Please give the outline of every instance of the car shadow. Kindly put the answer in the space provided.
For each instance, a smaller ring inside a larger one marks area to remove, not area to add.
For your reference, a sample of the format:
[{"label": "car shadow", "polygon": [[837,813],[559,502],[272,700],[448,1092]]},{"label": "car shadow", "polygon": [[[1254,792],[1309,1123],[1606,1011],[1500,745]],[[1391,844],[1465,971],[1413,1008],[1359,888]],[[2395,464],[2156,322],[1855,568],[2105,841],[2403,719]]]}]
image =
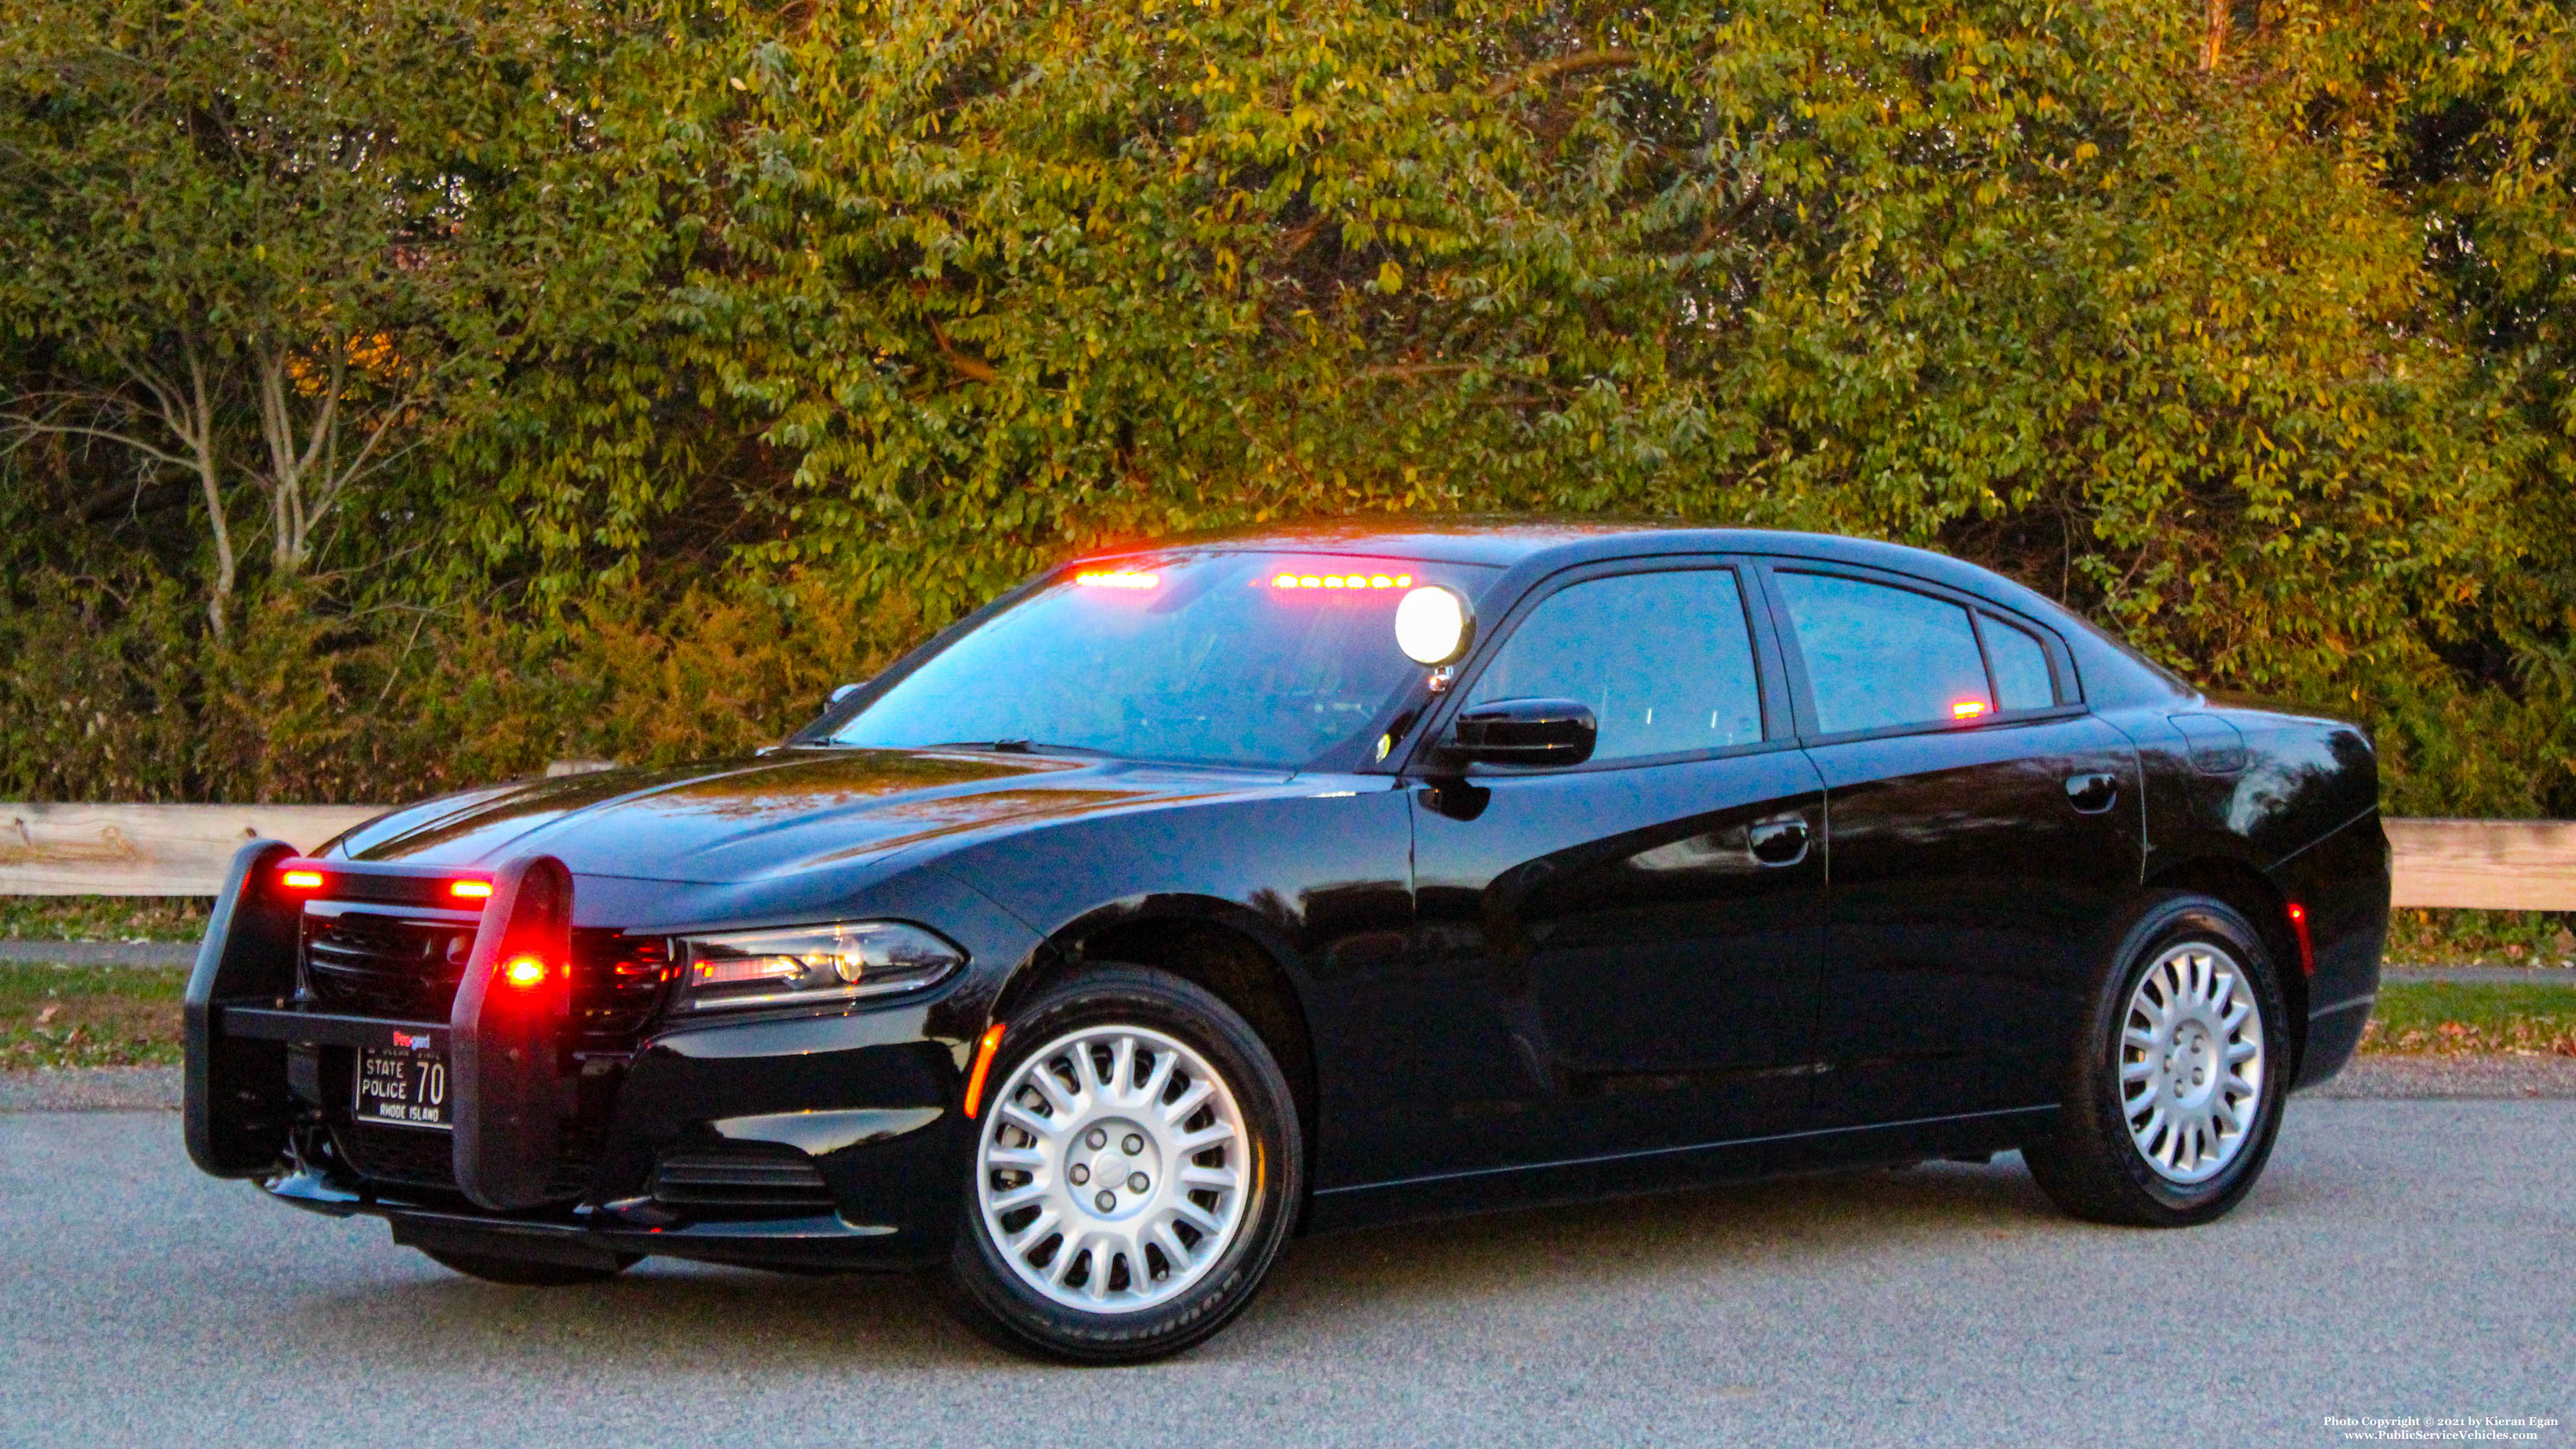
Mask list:
[{"label": "car shadow", "polygon": [[[1803,1276],[1851,1259],[1923,1246],[1954,1247],[1963,1240],[2022,1239],[2034,1234],[2097,1231],[2057,1213],[2012,1155],[1986,1165],[1931,1163],[1905,1169],[1836,1170],[1743,1184],[1499,1213],[1319,1237],[1298,1243],[1276,1273],[1256,1317],[1271,1325],[1350,1312],[1355,1306],[1398,1301],[1432,1312],[1485,1312],[1524,1297],[1551,1299],[1612,1293],[1650,1281],[1713,1280],[1747,1272]],[[1227,1352],[1222,1338],[1208,1352]]]},{"label": "car shadow", "polygon": [[[1256,1360],[1278,1342],[1332,1337],[1355,1321],[1509,1308],[1516,1297],[1550,1299],[1613,1291],[1647,1280],[1715,1278],[1750,1269],[1810,1273],[1839,1259],[1983,1237],[2093,1231],[2056,1215],[2013,1157],[1988,1165],[1931,1164],[1903,1171],[1852,1171],[1335,1234],[1294,1242],[1248,1317],[1192,1356],[1194,1360]],[[398,1363],[421,1342],[436,1342],[448,1368],[525,1361],[532,1352],[575,1374],[586,1364],[688,1375],[744,1359],[798,1369],[838,1362],[894,1370],[1022,1362],[958,1325],[940,1309],[933,1282],[906,1274],[800,1277],[656,1259],[601,1285],[549,1290],[509,1289],[454,1276],[406,1252],[366,1284],[308,1298],[289,1333],[317,1356]]]}]

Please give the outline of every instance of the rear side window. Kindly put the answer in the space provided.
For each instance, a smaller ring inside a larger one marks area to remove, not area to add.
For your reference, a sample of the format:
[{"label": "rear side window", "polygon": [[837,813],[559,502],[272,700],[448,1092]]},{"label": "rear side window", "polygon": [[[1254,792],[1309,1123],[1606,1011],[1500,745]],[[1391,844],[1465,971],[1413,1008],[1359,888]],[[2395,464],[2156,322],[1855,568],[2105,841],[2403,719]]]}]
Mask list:
[{"label": "rear side window", "polygon": [[1776,576],[1805,665],[1821,732],[1827,734],[1979,717],[1995,709],[1969,612],[1961,606],[1903,589],[1836,576],[1782,571]]},{"label": "rear side window", "polygon": [[1979,615],[2000,709],[2006,711],[2049,708],[2057,702],[2045,647],[2030,632],[1986,614]]},{"label": "rear side window", "polygon": [[1527,698],[1569,698],[1591,707],[1599,723],[1596,763],[1757,743],[1762,737],[1760,698],[1750,637],[1737,578],[1729,569],[1699,569],[1604,577],[1569,585],[1545,599],[1519,624],[1472,688],[1468,704]]}]

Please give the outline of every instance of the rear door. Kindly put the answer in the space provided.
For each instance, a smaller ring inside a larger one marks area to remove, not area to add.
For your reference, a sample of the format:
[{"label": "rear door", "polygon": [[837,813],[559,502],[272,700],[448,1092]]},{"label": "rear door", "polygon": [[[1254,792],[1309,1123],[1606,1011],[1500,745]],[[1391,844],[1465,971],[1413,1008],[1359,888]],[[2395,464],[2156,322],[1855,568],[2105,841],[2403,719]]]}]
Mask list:
[{"label": "rear door", "polygon": [[1900,574],[1782,560],[1766,571],[1806,749],[1825,786],[1829,877],[1819,1039],[1821,1117],[1830,1122],[1881,1122],[2047,1103],[2089,983],[2093,935],[2141,878],[2140,788],[2135,750],[2124,736],[2084,711],[2064,645],[2040,623]]},{"label": "rear door", "polygon": [[1456,688],[1462,705],[1512,698],[1576,698],[1593,708],[1601,729],[1591,761],[1563,769],[1478,767],[1465,778],[1418,774],[1415,827],[1421,971],[1432,1002],[1422,1047],[1416,1165],[1425,1173],[1544,1162],[1719,1140],[1772,1129],[1805,1110],[1818,974],[1823,883],[1820,780],[1793,740],[1773,652],[1746,568],[1723,560],[1661,561],[1575,571],[1544,586],[1506,621],[1499,647]]}]

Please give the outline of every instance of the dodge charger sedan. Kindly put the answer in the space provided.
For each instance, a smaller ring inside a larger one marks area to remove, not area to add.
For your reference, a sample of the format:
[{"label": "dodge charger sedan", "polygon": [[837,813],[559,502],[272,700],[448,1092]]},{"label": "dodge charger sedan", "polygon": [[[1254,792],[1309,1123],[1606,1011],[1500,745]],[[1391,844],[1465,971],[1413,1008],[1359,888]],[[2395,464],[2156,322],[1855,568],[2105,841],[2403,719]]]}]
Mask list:
[{"label": "dodge charger sedan", "polygon": [[2344,722],[2215,703],[2034,592],[1959,561],[1887,544],[1783,533],[1538,523],[1288,527],[1087,557],[1037,576],[834,701],[786,744],[737,761],[510,784],[396,810],[312,852],[252,841],[234,861],[187,992],[187,1145],[198,1166],[308,1211],[385,1218],[393,1238],[464,1274],[516,1285],[577,1284],[654,1254],[804,1272],[923,1268],[969,1320],[1023,1349],[1084,1362],[1140,1361],[1198,1343],[1243,1310],[1291,1234],[1814,1169],[2019,1152],[2053,1201],[2089,1220],[2166,1228],[2210,1222],[2247,1195],[2268,1157],[2288,1094],[2343,1068],[2374,1001],[2390,886],[2371,745]]}]

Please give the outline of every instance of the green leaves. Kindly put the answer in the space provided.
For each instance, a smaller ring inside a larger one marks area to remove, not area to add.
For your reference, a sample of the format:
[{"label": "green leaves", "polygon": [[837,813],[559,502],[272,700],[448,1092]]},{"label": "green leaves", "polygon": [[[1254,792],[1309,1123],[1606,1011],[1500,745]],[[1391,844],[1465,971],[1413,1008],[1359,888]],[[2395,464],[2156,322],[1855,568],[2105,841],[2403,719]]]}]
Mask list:
[{"label": "green leaves", "polygon": [[[1619,513],[1855,531],[1953,549],[2070,599],[2208,681],[2359,706],[2389,724],[2402,790],[2417,759],[2487,801],[2504,773],[2412,743],[2422,700],[2538,700],[2561,679],[2576,591],[2567,506],[2571,430],[2565,25],[2550,6],[2265,5],[2210,71],[2204,8],[2114,1],[1690,6],[1069,3],[445,5],[399,0],[341,13],[231,4],[174,18],[101,0],[42,0],[11,55],[73,56],[76,37],[117,31],[188,61],[274,157],[291,134],[378,137],[329,184],[288,163],[228,172],[148,125],[117,142],[167,176],[63,141],[121,85],[69,61],[17,64],[0,188],[26,239],[79,233],[92,261],[4,280],[12,325],[76,369],[183,293],[209,318],[324,306],[400,320],[406,353],[453,380],[404,424],[430,440],[336,559],[377,571],[333,605],[519,621],[535,657],[603,659],[596,618],[683,655],[700,621],[798,598],[816,649],[888,650],[1076,547],[1277,518],[1358,511]],[[740,731],[785,725],[820,655],[790,655],[775,692],[736,700]],[[577,709],[540,690],[508,708],[616,714],[622,686],[603,678]],[[221,59],[265,46],[295,60],[269,76]]]}]

